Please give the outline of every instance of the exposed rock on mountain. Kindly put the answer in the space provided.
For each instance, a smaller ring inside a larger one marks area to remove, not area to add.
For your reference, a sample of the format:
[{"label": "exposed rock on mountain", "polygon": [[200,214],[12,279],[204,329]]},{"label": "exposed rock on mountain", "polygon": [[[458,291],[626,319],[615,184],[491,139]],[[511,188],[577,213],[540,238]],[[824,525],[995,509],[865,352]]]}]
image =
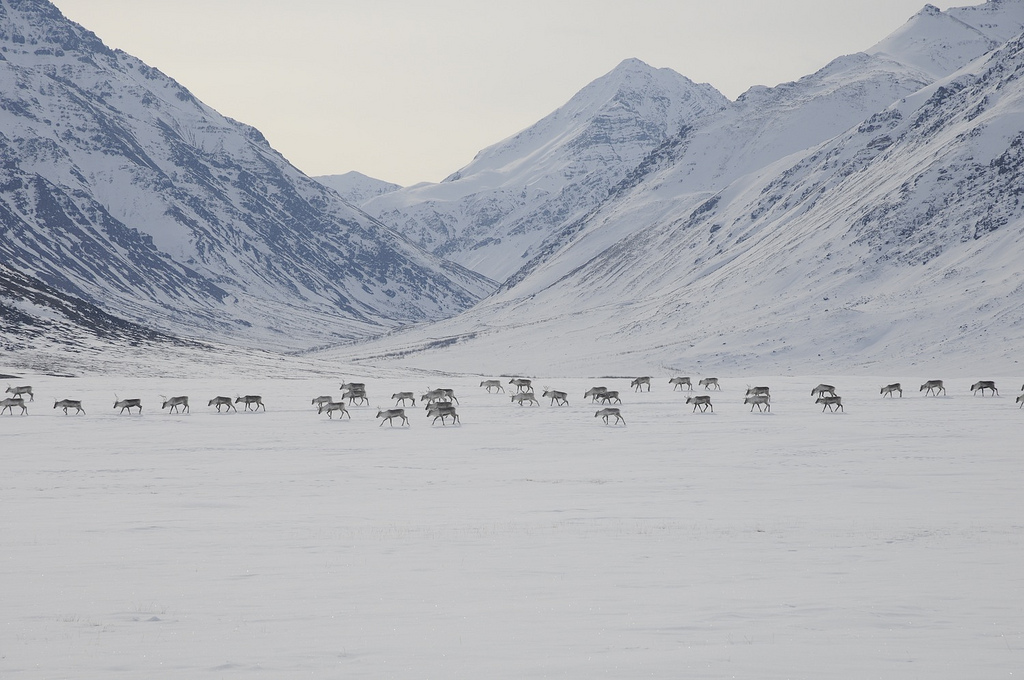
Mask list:
[{"label": "exposed rock on mountain", "polygon": [[[927,8],[908,25],[956,48],[907,67],[894,44],[924,45],[907,28],[881,52],[844,57],[797,83],[755,89],[705,127],[690,130],[653,152],[607,201],[548,240],[547,249],[494,296],[459,317],[431,327],[428,344],[414,328],[359,349],[359,353],[443,368],[470,365],[484,372],[611,370],[640,374],[660,369],[696,372],[705,367],[807,371],[836,367],[949,366],[1011,365],[1024,334],[1024,274],[1018,265],[1024,234],[1022,151],[1024,144],[1024,53],[1017,37],[981,59],[975,52],[991,42],[950,39],[949,27],[958,36],[997,36],[1024,27],[1024,1],[1006,0],[944,16]],[[954,52],[966,68],[931,84],[929,74],[952,69]],[[837,126],[832,135],[815,141],[828,127],[812,129],[814,120]],[[979,27],[966,24],[965,16],[986,18]]]},{"label": "exposed rock on mountain", "polygon": [[494,287],[483,277],[429,255],[291,166],[255,129],[226,118],[195,99],[183,86],[129,55],[106,47],[95,35],[68,20],[46,0],[2,0],[0,9],[0,257],[4,263],[125,319],[183,335],[291,349],[361,337],[407,322],[438,319],[466,309]]},{"label": "exposed rock on mountain", "polygon": [[444,256],[498,281],[508,277],[533,255],[535,247],[560,226],[583,215],[606,198],[609,192],[644,156],[696,120],[720,113],[729,101],[709,85],[699,85],[668,69],[654,69],[632,58],[582,90],[563,107],[522,132],[480,152],[473,162],[439,184],[422,184],[371,199],[363,207],[436,254]]}]

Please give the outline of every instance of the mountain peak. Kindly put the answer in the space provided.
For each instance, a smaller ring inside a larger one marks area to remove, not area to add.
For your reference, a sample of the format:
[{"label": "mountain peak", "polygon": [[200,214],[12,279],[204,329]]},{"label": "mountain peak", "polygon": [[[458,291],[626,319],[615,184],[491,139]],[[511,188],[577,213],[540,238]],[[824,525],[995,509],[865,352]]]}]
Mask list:
[{"label": "mountain peak", "polygon": [[6,45],[5,55],[30,54],[34,56],[63,56],[63,52],[80,52],[108,54],[112,52],[95,34],[65,17],[57,7],[47,0],[11,0],[0,4],[0,41]]}]

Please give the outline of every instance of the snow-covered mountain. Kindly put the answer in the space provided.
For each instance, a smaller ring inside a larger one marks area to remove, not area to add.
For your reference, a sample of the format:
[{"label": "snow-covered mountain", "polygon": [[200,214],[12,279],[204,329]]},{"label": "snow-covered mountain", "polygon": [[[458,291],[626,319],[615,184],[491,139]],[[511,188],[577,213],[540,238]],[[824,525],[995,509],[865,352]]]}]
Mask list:
[{"label": "snow-covered mountain", "polygon": [[3,263],[127,320],[182,335],[291,349],[361,337],[407,322],[438,319],[463,310],[494,289],[487,279],[430,255],[295,169],[253,128],[226,118],[197,100],[183,86],[131,56],[106,47],[95,35],[68,20],[46,0],[0,0],[0,246]]},{"label": "snow-covered mountain", "polygon": [[629,59],[579,92],[567,104],[529,128],[480,152],[471,163],[439,184],[421,184],[373,198],[362,207],[433,252],[499,281],[516,272],[549,234],[595,207],[648,153],[694,121],[719,113],[729,101],[709,85],[699,85],[669,69],[654,69],[636,59]]},{"label": "snow-covered mountain", "polygon": [[400,185],[376,179],[355,171],[351,171],[347,173],[334,175],[316,176],[313,179],[334,190],[343,198],[350,203],[357,205],[362,204],[377,196],[401,189]]},{"label": "snow-covered mountain", "polygon": [[[463,315],[425,330],[399,332],[344,356],[493,372],[562,371],[619,371],[624,374],[740,367],[799,371],[838,367],[929,365],[1012,366],[1024,337],[1024,275],[1018,264],[1024,243],[1024,155],[1024,48],[1019,37],[989,52],[1002,36],[1024,31],[1024,1],[1002,0],[943,13],[929,6],[877,49],[839,59],[806,79],[772,88],[755,88],[704,127],[686,131],[651,154],[601,207],[552,236],[539,255],[498,293]],[[952,70],[958,62],[964,69],[931,83],[932,76]]]}]

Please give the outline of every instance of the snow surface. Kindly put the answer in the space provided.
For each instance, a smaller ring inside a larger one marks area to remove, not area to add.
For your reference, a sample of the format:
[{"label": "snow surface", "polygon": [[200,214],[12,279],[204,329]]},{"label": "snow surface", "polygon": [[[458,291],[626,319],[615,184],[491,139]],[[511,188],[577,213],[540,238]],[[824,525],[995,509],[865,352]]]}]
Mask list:
[{"label": "snow surface", "polygon": [[[215,371],[193,378],[20,375],[38,394],[27,415],[0,417],[2,440],[0,677],[9,678],[213,677],[414,678],[641,677],[664,678],[1011,678],[1024,667],[1024,533],[1019,512],[1023,415],[1013,402],[1021,376],[722,376],[713,414],[695,414],[662,374],[649,393],[633,394],[627,377],[535,380],[570,393],[569,407],[514,407],[508,394],[486,394],[477,376],[379,372],[343,375],[367,383],[374,407],[352,407],[350,420],[328,420],[309,405],[313,396],[337,394],[342,374],[297,367],[293,379],[259,377],[260,365],[245,371]],[[431,426],[417,405],[409,427],[379,427],[374,408],[397,390],[425,391],[429,385],[455,388],[462,426]],[[581,394],[597,383],[622,391],[627,426],[604,426]],[[218,414],[204,404],[215,395],[263,394],[267,412]],[[822,413],[808,393],[819,381],[833,382],[845,400],[845,413]],[[773,412],[759,415],[740,403],[748,383],[772,386]],[[159,395],[191,395],[191,415],[162,413]],[[110,408],[115,394],[143,399],[144,415],[118,415]],[[82,398],[88,415],[67,417],[51,408],[53,398]],[[995,378],[1003,396],[972,396],[967,387],[977,378]],[[946,378],[948,397],[923,397],[915,387],[930,378]],[[883,400],[878,387],[901,377],[905,397]]]}]

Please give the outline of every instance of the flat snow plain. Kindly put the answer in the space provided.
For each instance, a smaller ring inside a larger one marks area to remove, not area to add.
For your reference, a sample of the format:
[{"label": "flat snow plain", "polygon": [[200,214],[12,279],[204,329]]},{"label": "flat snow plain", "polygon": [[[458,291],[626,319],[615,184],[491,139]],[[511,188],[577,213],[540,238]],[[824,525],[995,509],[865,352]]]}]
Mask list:
[{"label": "flat snow plain", "polygon": [[[1022,378],[997,378],[1002,397],[971,396],[972,377],[947,380],[948,397],[926,398],[915,390],[929,376],[903,377],[905,397],[883,400],[878,387],[899,378],[825,377],[845,399],[845,413],[823,413],[809,394],[819,377],[724,377],[711,414],[694,413],[661,375],[650,393],[633,394],[628,378],[537,380],[570,393],[569,407],[513,405],[508,394],[489,394],[467,375],[431,378],[432,386],[456,389],[462,426],[430,425],[418,403],[409,427],[379,427],[374,414],[394,391],[426,391],[425,377],[366,376],[372,405],[351,408],[351,420],[328,420],[309,405],[315,395],[340,394],[335,379],[28,378],[38,395],[27,416],[0,417],[0,677],[6,678],[569,678],[1010,678],[1024,672],[1024,413],[1013,403]],[[604,426],[582,392],[597,383],[622,392],[626,426]],[[205,404],[213,395],[263,394],[267,412],[218,414]],[[772,386],[772,413],[761,414],[741,404],[747,383]],[[160,394],[191,396],[191,415],[172,415],[160,409]],[[117,415],[111,407],[114,394],[143,399],[143,415]],[[82,398],[88,415],[67,417],[51,408],[54,398]]]}]

